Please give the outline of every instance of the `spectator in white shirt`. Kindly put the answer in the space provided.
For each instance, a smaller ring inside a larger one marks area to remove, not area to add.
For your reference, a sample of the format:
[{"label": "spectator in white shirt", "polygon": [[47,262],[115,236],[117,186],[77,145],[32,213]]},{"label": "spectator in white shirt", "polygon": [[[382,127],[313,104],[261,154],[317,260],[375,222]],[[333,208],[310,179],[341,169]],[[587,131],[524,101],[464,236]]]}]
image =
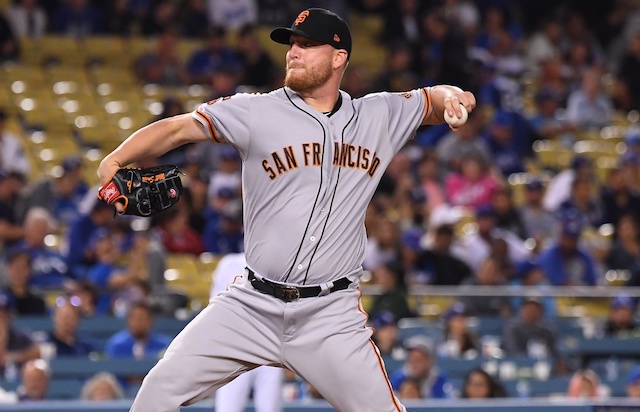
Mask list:
[{"label": "spectator in white shirt", "polygon": [[11,26],[13,31],[17,37],[26,37],[41,38],[45,31],[47,24],[47,17],[44,9],[39,6],[37,0],[21,0],[11,6],[7,11],[7,18]]},{"label": "spectator in white shirt", "polygon": [[1,169],[7,172],[16,172],[27,176],[30,170],[30,165],[23,148],[20,138],[11,133],[6,127],[7,116],[4,110],[0,109],[0,169]]}]

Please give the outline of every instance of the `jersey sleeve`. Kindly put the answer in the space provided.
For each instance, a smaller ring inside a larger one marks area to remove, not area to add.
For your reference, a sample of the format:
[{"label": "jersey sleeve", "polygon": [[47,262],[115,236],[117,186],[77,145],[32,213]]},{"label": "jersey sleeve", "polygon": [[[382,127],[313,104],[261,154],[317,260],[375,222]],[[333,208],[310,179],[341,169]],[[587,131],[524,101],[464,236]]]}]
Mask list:
[{"label": "jersey sleeve", "polygon": [[218,98],[202,104],[192,113],[194,119],[201,123],[208,136],[214,141],[218,143],[230,143],[242,151],[246,151],[249,145],[250,127],[250,120],[251,116],[250,112],[251,94],[236,94],[236,95]]},{"label": "jersey sleeve", "polygon": [[382,93],[387,103],[389,114],[388,133],[393,147],[396,152],[400,150],[406,143],[410,139],[414,137],[417,129],[421,124],[425,118],[429,116],[432,111],[431,96],[430,88],[427,87],[401,93]]}]

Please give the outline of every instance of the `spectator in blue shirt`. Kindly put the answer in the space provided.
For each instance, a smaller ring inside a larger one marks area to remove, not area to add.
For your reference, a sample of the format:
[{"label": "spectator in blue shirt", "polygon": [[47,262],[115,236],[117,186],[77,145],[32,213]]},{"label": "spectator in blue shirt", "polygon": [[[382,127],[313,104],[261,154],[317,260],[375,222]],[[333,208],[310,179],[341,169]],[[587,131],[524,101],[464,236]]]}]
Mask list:
[{"label": "spectator in blue shirt", "polygon": [[203,238],[204,245],[207,252],[218,254],[239,253],[243,252],[242,208],[240,201],[232,201],[226,205],[222,211],[218,221],[210,221],[204,229]]},{"label": "spectator in blue shirt", "polygon": [[53,315],[53,329],[49,334],[47,340],[55,350],[55,356],[60,357],[85,357],[94,351],[93,345],[86,339],[77,335],[77,329],[80,318],[80,314],[78,308],[72,304],[70,299],[61,296],[56,299],[56,306]]},{"label": "spectator in blue shirt", "polygon": [[104,22],[99,10],[87,0],[75,0],[64,2],[58,6],[52,19],[51,26],[53,32],[72,37],[81,38],[93,34],[101,33],[104,28]]},{"label": "spectator in blue shirt", "polygon": [[550,283],[555,286],[596,285],[597,281],[595,264],[591,256],[584,250],[577,245],[581,234],[582,228],[581,224],[574,219],[568,219],[563,221],[560,235],[558,241],[542,253],[538,258],[537,262],[545,273],[546,273]]},{"label": "spectator in blue shirt", "polygon": [[494,118],[485,137],[487,145],[491,153],[492,161],[505,178],[514,173],[518,173],[523,171],[524,167],[522,159],[524,154],[520,149],[523,145],[517,141],[518,137],[515,132],[515,121],[509,113],[499,111]]},{"label": "spectator in blue shirt", "polygon": [[426,336],[420,334],[406,340],[405,346],[407,350],[407,359],[403,367],[395,371],[390,377],[390,380],[393,390],[398,391],[403,382],[408,379],[414,379],[420,382],[421,394],[423,398],[441,399],[450,397],[446,390],[447,380],[445,376],[440,372],[435,364],[436,360],[433,342]]},{"label": "spectator in blue shirt", "polygon": [[105,347],[105,353],[108,358],[134,358],[138,359],[147,358],[158,358],[162,352],[166,349],[170,342],[170,338],[166,336],[152,332],[154,318],[150,306],[144,302],[137,302],[130,306],[127,318],[127,329],[118,332],[109,339]]},{"label": "spectator in blue shirt", "polygon": [[82,278],[87,274],[89,267],[96,263],[96,255],[95,248],[90,247],[93,245],[92,238],[96,235],[97,231],[108,226],[113,219],[114,213],[114,208],[104,202],[98,200],[95,194],[91,200],[92,204],[87,213],[81,213],[71,224],[67,236],[67,244],[68,249],[66,259],[70,271],[78,278]]},{"label": "spectator in blue shirt", "polygon": [[[96,233],[95,241],[95,248],[98,261],[88,270],[88,279],[101,290],[96,312],[105,313],[112,311],[116,302],[120,297],[130,301],[130,294],[138,292],[140,282],[147,283],[150,275],[144,265],[144,260],[139,257],[146,255],[150,239],[144,236],[137,236],[130,251],[132,257],[127,265],[120,264],[124,254],[118,249],[114,235],[104,229]],[[142,299],[142,295],[137,295]]]},{"label": "spectator in blue shirt", "polygon": [[212,74],[222,67],[228,67],[233,66],[240,67],[240,59],[238,55],[226,45],[226,32],[224,28],[220,27],[212,27],[205,38],[203,47],[195,52],[190,58],[187,66],[187,70],[192,83],[203,84],[210,84]]},{"label": "spectator in blue shirt", "polygon": [[19,250],[26,252],[29,255],[31,263],[31,278],[30,285],[44,287],[61,287],[65,281],[69,279],[67,267],[64,257],[58,252],[45,244],[45,237],[53,232],[55,225],[54,221],[46,209],[36,207],[28,211],[24,224],[25,234],[25,239],[12,248],[12,252]]}]

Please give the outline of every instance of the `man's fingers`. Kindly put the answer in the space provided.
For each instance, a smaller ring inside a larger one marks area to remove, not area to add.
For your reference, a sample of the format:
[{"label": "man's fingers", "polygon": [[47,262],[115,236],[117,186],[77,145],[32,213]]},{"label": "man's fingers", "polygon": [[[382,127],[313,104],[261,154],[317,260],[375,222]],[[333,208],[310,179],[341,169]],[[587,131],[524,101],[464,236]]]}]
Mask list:
[{"label": "man's fingers", "polygon": [[120,202],[115,202],[115,204],[114,205],[118,213],[124,213],[125,211],[124,205]]}]

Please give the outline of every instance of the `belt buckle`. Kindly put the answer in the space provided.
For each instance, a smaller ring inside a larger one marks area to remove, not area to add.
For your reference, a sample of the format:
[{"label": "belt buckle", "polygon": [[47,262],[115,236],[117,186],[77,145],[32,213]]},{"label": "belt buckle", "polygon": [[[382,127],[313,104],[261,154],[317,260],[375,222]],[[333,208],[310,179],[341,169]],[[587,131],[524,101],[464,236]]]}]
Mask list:
[{"label": "belt buckle", "polygon": [[289,286],[281,286],[277,288],[280,292],[280,297],[283,301],[287,302],[291,302],[300,298],[300,293],[297,287]]}]

